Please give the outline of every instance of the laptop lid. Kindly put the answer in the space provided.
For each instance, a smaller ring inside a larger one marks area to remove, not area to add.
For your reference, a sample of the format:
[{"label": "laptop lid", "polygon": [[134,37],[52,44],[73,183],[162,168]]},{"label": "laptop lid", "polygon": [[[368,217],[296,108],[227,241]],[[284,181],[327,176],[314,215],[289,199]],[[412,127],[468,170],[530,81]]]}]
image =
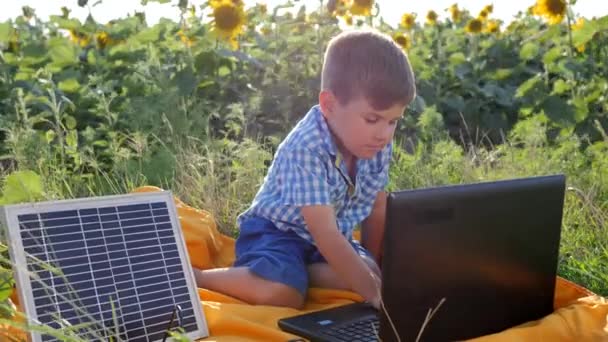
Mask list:
[{"label": "laptop lid", "polygon": [[[388,195],[383,264],[383,296],[385,308],[381,315],[381,336],[383,341],[395,341],[394,326],[402,341],[415,341],[424,325],[424,330],[420,336],[422,341],[446,341],[461,340],[498,332],[513,326],[543,317],[552,312],[565,186],[565,177],[560,175],[400,191]],[[437,308],[432,318],[425,324],[429,311]]]}]

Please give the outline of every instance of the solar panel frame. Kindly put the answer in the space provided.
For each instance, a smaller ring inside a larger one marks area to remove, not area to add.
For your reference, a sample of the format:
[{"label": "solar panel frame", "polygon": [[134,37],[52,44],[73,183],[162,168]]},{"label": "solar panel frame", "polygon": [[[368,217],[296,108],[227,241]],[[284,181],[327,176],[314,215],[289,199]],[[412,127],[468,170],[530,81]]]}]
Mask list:
[{"label": "solar panel frame", "polygon": [[[19,220],[20,215],[36,214],[66,210],[76,210],[107,207],[117,207],[136,204],[164,202],[168,211],[172,231],[179,256],[181,269],[185,272],[184,277],[197,326],[196,330],[188,332],[184,335],[191,339],[205,338],[209,336],[208,328],[203,309],[196,289],[194,277],[182,232],[175,205],[171,191],[159,191],[118,195],[102,196],[85,198],[28,203],[24,204],[8,205],[0,207],[0,222],[4,224],[8,235],[9,253],[12,261],[15,281],[18,289],[19,300],[30,323],[36,323],[39,319],[34,300],[32,280],[29,274],[25,250],[21,235],[22,231]],[[29,336],[30,341],[37,342],[43,342],[42,333],[32,332]],[[84,240],[84,232],[83,223],[81,220],[80,225],[83,232],[83,242]],[[92,275],[94,270],[89,260]],[[162,250],[159,237],[159,246]]]}]

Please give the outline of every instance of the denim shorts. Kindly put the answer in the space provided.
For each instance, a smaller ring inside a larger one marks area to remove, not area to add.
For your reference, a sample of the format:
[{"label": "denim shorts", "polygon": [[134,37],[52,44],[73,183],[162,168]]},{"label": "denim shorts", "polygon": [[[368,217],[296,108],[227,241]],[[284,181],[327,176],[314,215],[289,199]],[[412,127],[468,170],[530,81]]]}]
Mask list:
[{"label": "denim shorts", "polygon": [[[307,267],[310,264],[327,262],[316,247],[292,231],[281,231],[269,220],[258,217],[251,217],[242,222],[240,228],[240,234],[236,241],[235,251],[237,256],[233,266],[245,266],[256,275],[267,280],[284,284],[296,289],[305,297],[309,283]],[[373,260],[371,254],[357,242],[351,240],[351,245],[360,256],[365,256]]]}]

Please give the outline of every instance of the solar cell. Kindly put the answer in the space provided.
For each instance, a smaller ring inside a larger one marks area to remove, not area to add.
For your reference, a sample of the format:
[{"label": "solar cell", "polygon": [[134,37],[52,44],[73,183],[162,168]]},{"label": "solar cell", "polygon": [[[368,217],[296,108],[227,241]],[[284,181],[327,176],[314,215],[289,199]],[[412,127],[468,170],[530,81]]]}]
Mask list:
[{"label": "solar cell", "polygon": [[[190,338],[206,337],[208,333],[177,217],[172,195],[167,191],[159,192],[5,206],[3,210],[5,225],[8,229],[11,256],[14,266],[21,302],[25,304],[25,313],[34,322],[73,333],[88,341],[107,341],[111,335],[115,340],[142,341],[162,341],[168,329],[179,325]],[[33,333],[32,341],[58,341],[57,337],[47,334]]]}]

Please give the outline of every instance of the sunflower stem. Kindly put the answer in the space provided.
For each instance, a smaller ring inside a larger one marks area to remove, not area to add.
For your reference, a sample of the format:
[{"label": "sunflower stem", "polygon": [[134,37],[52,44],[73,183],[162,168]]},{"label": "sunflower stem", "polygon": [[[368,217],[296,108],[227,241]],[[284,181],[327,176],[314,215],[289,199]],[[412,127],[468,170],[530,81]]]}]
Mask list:
[{"label": "sunflower stem", "polygon": [[[571,14],[570,7],[571,6],[567,5],[566,10],[567,24],[567,28],[569,40],[569,50],[568,48],[569,55],[569,59],[570,63],[574,64],[574,47],[572,35],[572,19]],[[572,76],[572,81],[574,86],[570,88],[572,98],[574,98],[575,94],[575,86],[577,82],[577,78],[576,71],[573,71]]]},{"label": "sunflower stem", "polygon": [[571,26],[572,24],[572,20],[569,7],[568,7],[566,11],[567,19],[567,26],[569,41],[569,56],[571,60],[572,61],[574,50],[573,40],[572,35],[572,30]]}]

